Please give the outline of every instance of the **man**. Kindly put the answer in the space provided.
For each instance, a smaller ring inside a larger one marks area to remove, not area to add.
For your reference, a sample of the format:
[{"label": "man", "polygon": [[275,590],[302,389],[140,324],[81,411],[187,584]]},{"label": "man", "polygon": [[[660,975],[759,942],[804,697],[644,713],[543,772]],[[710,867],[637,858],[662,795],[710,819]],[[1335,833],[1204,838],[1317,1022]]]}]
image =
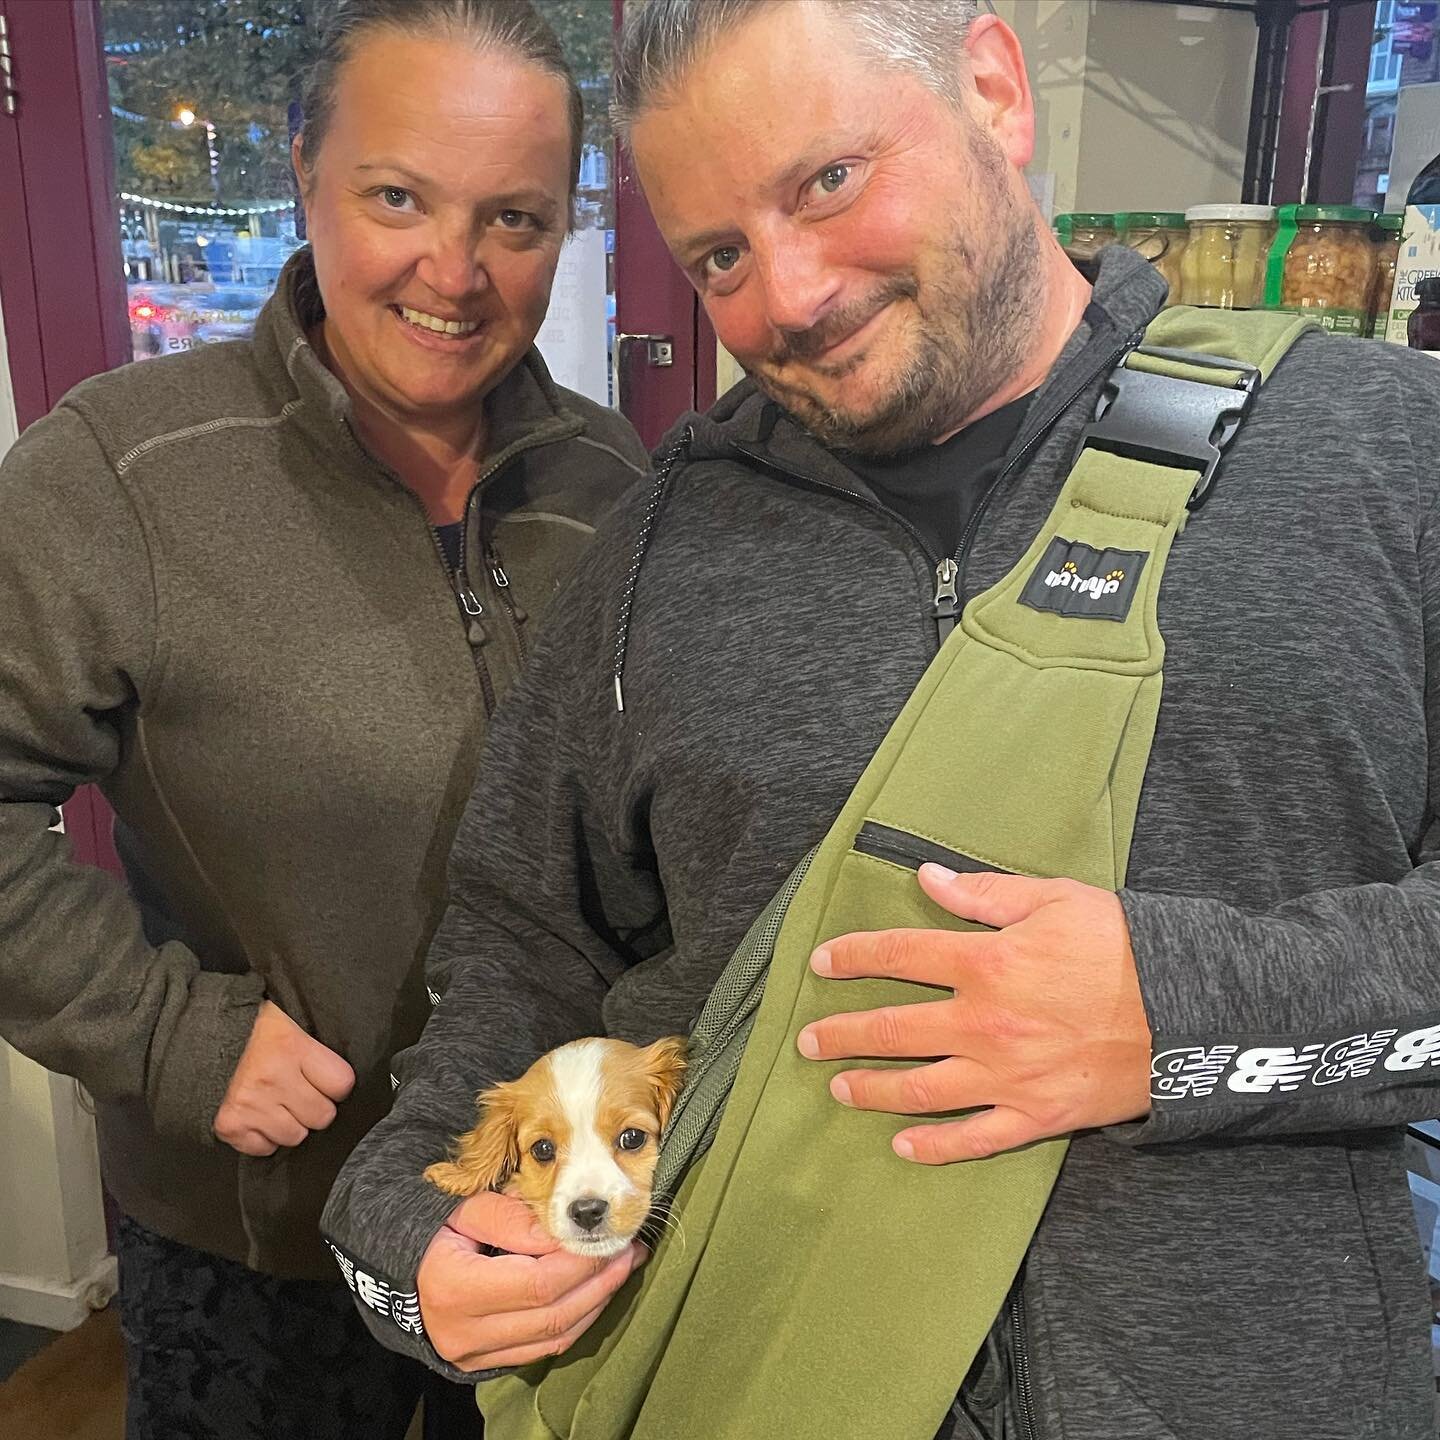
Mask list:
[{"label": "man", "polygon": [[[452,902],[430,958],[440,1008],[398,1068],[396,1111],[361,1146],[333,1194],[326,1226],[380,1308],[417,1290],[424,1336],[372,1317],[376,1334],[470,1374],[565,1350],[588,1326],[640,1257],[595,1266],[549,1250],[512,1199],[482,1195],[454,1210],[418,1176],[471,1119],[471,1093],[570,1037],[604,1031],[642,1040],[688,1025],[746,927],[802,854],[822,836],[963,602],[1010,570],[1048,515],[1107,374],[1163,301],[1163,282],[1127,251],[1108,252],[1092,294],[1048,235],[1022,180],[1034,124],[1023,60],[1013,33],[963,0],[652,0],[628,25],[617,75],[617,108],[657,221],[726,344],[753,377],[663,446],[654,492],[623,507],[567,591],[482,768],[485,802],[466,815],[452,860]],[[1169,561],[1161,601],[1167,683],[1123,893],[1015,877],[926,877],[932,899],[1001,933],[981,965],[973,938],[940,931],[848,936],[816,956],[822,974],[947,978],[958,997],[943,1038],[876,1015],[839,1016],[801,1034],[807,1056],[942,1058],[904,1071],[849,1070],[832,1086],[837,1102],[911,1115],[984,1107],[966,1120],[896,1128],[895,1150],[918,1163],[960,1163],[1062,1133],[1075,1138],[1025,1267],[1023,1323],[988,1357],[1016,1377],[1004,1415],[985,1410],[973,1375],[941,1433],[1144,1440],[1362,1435],[1419,1440],[1433,1425],[1425,1287],[1405,1183],[1401,1124],[1435,1110],[1440,1048],[1440,839],[1430,787],[1440,709],[1425,685],[1440,660],[1440,551],[1431,529],[1439,436],[1436,377],[1419,356],[1314,333],[1279,364]]]}]

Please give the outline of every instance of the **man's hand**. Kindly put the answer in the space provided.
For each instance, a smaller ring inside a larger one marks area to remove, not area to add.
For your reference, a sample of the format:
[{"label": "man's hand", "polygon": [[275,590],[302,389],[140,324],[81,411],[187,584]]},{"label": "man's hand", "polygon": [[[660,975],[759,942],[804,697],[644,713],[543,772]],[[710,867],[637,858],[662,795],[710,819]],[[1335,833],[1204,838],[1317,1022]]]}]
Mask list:
[{"label": "man's hand", "polygon": [[355,1075],[347,1061],[310,1036],[277,1006],[266,1000],[261,1005],[249,1039],[211,1126],[216,1137],[242,1154],[268,1157],[280,1147],[298,1146],[311,1131],[327,1128],[336,1117],[336,1103],[345,1099],[354,1087]]},{"label": "man's hand", "polygon": [[886,976],[953,990],[953,998],[833,1016],[806,1027],[797,1042],[808,1058],[892,1057],[939,1058],[928,1064],[890,1070],[854,1070],[835,1075],[830,1088],[836,1099],[859,1108],[914,1115],[980,1109],[975,1116],[902,1130],[892,1143],[900,1156],[931,1164],[979,1158],[1049,1137],[1137,1118],[1148,1113],[1151,1038],[1122,907],[1115,894],[1071,880],[1039,880],[994,873],[957,875],[931,863],[919,868],[920,886],[932,900],[957,916],[996,928],[993,933],[904,930],[850,934],[828,942],[811,955],[815,973],[839,979]]},{"label": "man's hand", "polygon": [[[463,1200],[429,1245],[419,1267],[417,1281],[422,1317],[429,1340],[441,1358],[467,1371],[520,1366],[563,1353],[582,1335],[648,1252],[636,1242],[609,1260],[584,1258],[564,1251],[534,1220],[526,1204],[514,1197],[486,1191]],[[479,1252],[483,1244],[511,1253],[490,1257]]]}]

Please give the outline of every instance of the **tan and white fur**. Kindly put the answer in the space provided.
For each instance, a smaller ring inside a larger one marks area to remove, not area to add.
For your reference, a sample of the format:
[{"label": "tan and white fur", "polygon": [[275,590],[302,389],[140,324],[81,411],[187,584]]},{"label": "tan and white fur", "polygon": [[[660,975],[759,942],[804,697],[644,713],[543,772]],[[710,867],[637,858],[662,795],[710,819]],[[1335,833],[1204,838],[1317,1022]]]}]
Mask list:
[{"label": "tan and white fur", "polygon": [[480,1093],[478,1124],[454,1143],[449,1160],[428,1166],[424,1176],[443,1190],[462,1197],[494,1189],[524,1199],[542,1228],[566,1250],[598,1258],[620,1253],[640,1230],[651,1210],[651,1187],[661,1134],[684,1079],[686,1040],[672,1035],[643,1048],[608,1038],[577,1039],[542,1056],[523,1076]]}]

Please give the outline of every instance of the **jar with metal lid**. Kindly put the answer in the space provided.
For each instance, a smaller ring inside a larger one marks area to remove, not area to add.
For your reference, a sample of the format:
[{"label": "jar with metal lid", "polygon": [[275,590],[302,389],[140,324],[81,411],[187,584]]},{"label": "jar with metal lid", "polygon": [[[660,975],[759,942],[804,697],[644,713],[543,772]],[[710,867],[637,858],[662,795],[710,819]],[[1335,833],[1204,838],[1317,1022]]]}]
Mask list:
[{"label": "jar with metal lid", "polygon": [[1276,210],[1270,205],[1201,205],[1185,211],[1189,240],[1181,260],[1182,286],[1185,304],[1225,308],[1259,308],[1264,302],[1266,260],[1274,233]]},{"label": "jar with metal lid", "polygon": [[1148,259],[1165,278],[1169,286],[1167,305],[1183,303],[1182,257],[1188,242],[1189,235],[1184,212],[1124,212],[1115,217],[1119,241]]},{"label": "jar with metal lid", "polygon": [[1091,212],[1075,212],[1058,215],[1054,221],[1055,232],[1065,253],[1086,277],[1093,280],[1096,269],[1095,261],[1102,249],[1116,241],[1115,217],[1111,214]]},{"label": "jar with metal lid", "polygon": [[1399,250],[1403,231],[1404,217],[1396,212],[1377,215],[1371,234],[1376,260],[1376,268],[1371,290],[1367,334],[1374,338],[1385,339],[1390,314]]},{"label": "jar with metal lid", "polygon": [[1369,232],[1375,217],[1372,211],[1348,205],[1295,205],[1281,207],[1267,281],[1267,302],[1272,308],[1299,313],[1318,321],[1326,329],[1362,337],[1366,331],[1377,259]]}]

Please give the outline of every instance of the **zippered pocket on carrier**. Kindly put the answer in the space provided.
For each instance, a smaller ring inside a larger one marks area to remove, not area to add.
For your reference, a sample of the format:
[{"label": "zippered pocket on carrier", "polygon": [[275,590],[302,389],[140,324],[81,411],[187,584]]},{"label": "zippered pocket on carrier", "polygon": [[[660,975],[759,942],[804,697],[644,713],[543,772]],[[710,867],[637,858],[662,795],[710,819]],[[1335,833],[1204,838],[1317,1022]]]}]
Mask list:
[{"label": "zippered pocket on carrier", "polygon": [[855,852],[914,870],[926,863],[938,864],[954,871],[969,873],[1012,873],[982,862],[970,856],[908,831],[866,819],[855,836],[852,847]]}]

